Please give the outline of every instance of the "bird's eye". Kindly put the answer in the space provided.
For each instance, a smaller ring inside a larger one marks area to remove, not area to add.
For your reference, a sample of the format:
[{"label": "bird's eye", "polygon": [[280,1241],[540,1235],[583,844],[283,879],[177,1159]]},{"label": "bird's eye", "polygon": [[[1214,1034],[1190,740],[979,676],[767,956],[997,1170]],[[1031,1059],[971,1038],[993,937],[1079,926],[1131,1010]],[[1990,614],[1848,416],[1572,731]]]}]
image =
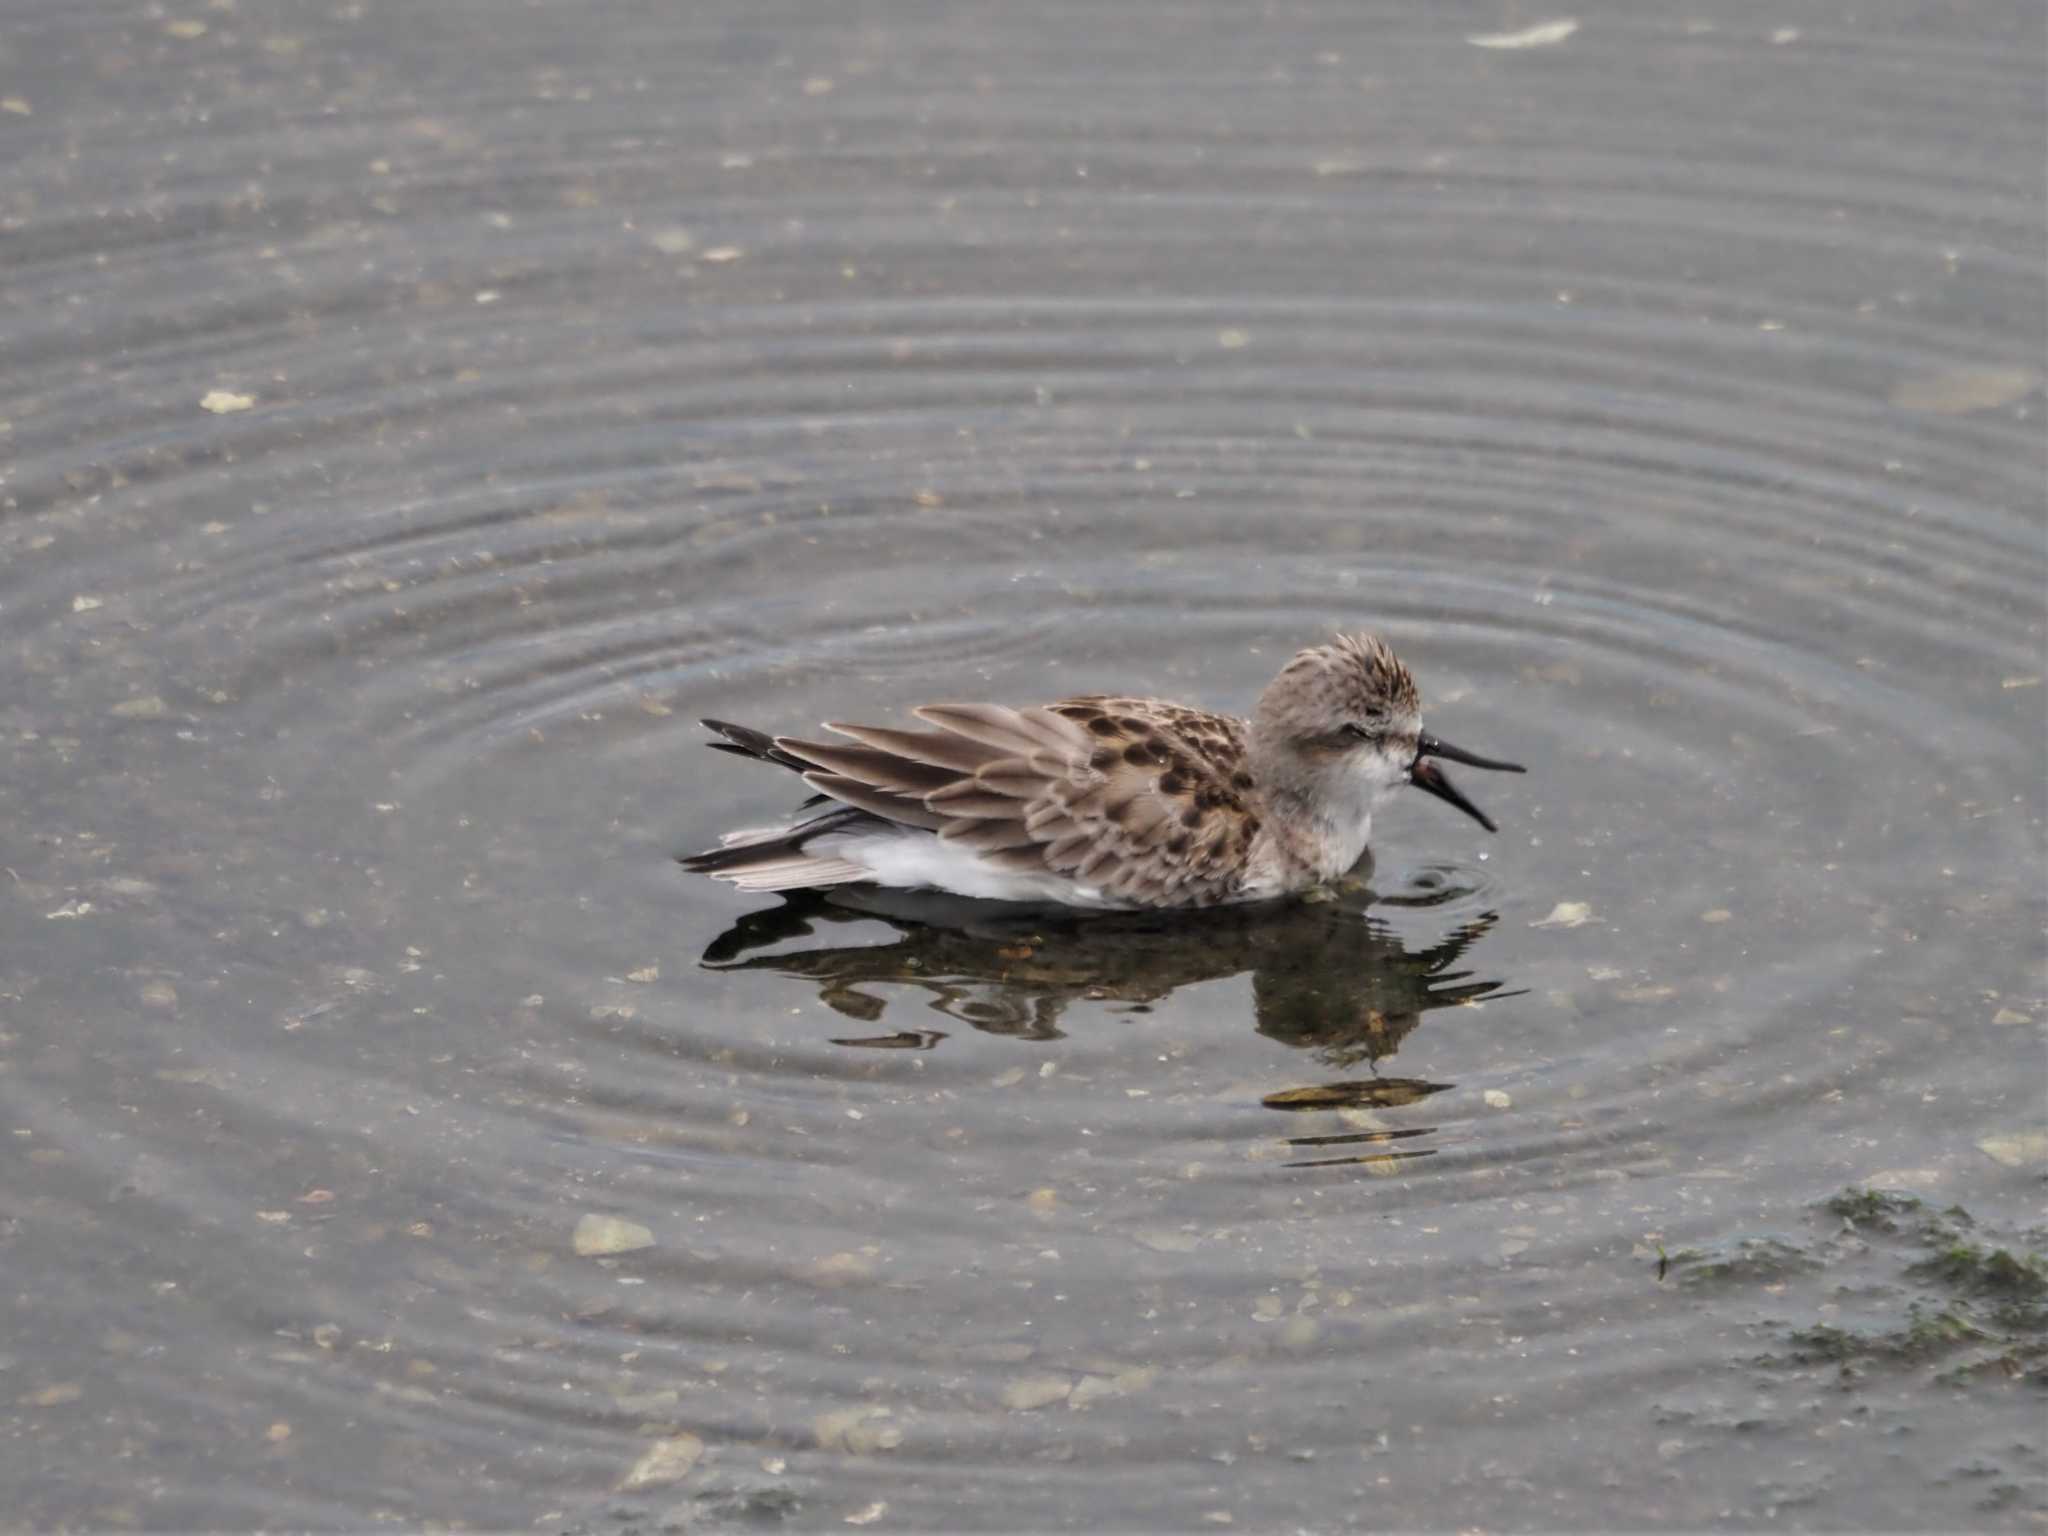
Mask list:
[{"label": "bird's eye", "polygon": [[1346,734],[1360,741],[1368,743],[1377,743],[1384,739],[1384,731],[1372,724],[1348,723],[1343,728]]}]

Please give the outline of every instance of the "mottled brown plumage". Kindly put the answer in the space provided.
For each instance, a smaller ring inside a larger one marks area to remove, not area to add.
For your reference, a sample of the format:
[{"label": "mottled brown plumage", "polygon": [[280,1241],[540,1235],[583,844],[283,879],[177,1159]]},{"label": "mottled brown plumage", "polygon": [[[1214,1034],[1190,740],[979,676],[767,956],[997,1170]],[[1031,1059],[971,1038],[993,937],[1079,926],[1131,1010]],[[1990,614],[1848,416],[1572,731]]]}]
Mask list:
[{"label": "mottled brown plumage", "polygon": [[1091,694],[1028,709],[981,703],[928,705],[913,711],[926,730],[829,723],[841,743],[765,735],[712,721],[728,750],[793,768],[839,808],[797,825],[728,834],[724,847],[684,860],[688,866],[761,891],[859,881],[1104,907],[1203,907],[1297,891],[1343,872],[1363,853],[1373,803],[1398,783],[1417,783],[1484,820],[1424,758],[1434,752],[1492,767],[1422,735],[1414,679],[1380,639],[1361,634],[1303,651],[1267,687],[1250,721],[1155,699]]},{"label": "mottled brown plumage", "polygon": [[913,713],[936,730],[907,732],[850,724],[828,724],[858,746],[780,737],[778,748],[817,767],[805,778],[833,798],[903,824],[927,827],[947,843],[975,850],[989,867],[1021,874],[1065,874],[1121,906],[1208,906],[1231,898],[1258,823],[1243,762],[1245,726],[1232,718],[1136,698],[1085,695],[1033,710],[974,704],[924,706]]}]

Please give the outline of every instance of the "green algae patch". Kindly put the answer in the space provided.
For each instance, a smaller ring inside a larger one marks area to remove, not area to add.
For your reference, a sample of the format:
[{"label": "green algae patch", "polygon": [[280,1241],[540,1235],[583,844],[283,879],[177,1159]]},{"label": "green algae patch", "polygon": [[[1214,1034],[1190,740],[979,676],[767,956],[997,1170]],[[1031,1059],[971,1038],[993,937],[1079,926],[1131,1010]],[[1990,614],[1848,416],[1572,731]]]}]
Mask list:
[{"label": "green algae patch", "polygon": [[1851,1188],[1821,1203],[1821,1211],[1839,1218],[1848,1226],[1887,1233],[1898,1232],[1901,1222],[1924,1210],[1924,1201],[1904,1192]]},{"label": "green algae patch", "polygon": [[1689,1291],[1728,1291],[1780,1283],[1791,1277],[1817,1273],[1824,1268],[1823,1261],[1791,1242],[1775,1237],[1748,1237],[1711,1250],[1687,1249],[1669,1257],[1669,1267],[1682,1289]]},{"label": "green algae patch", "polygon": [[1956,1241],[1907,1271],[1916,1278],[1938,1282],[1961,1294],[2006,1303],[2035,1302],[2048,1295],[2048,1264],[2037,1254],[2016,1255],[2005,1248],[1989,1249],[1967,1241]]},{"label": "green algae patch", "polygon": [[1774,1371],[1828,1371],[1847,1387],[1880,1373],[1952,1388],[2024,1385],[2048,1390],[2048,1258],[2048,1231],[1987,1232],[1959,1205],[1937,1210],[1907,1192],[1851,1187],[1810,1207],[1811,1236],[1747,1237],[1670,1254],[1667,1265],[1682,1292],[1723,1307],[1750,1298],[1758,1311],[1743,1332],[1768,1342],[1751,1363]]}]

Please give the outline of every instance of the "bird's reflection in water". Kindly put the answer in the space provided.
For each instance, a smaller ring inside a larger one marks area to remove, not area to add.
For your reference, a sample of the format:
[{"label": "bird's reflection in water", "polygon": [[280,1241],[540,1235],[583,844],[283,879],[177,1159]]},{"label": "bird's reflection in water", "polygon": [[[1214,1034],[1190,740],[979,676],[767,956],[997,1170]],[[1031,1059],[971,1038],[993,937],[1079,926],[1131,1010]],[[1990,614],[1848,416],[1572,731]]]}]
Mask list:
[{"label": "bird's reflection in water", "polygon": [[[1056,1040],[1068,1004],[1083,1000],[1140,1012],[1182,987],[1250,971],[1258,1031],[1339,1071],[1364,1066],[1370,1075],[1274,1091],[1262,1103],[1278,1111],[1390,1109],[1407,1106],[1453,1085],[1412,1077],[1383,1076],[1378,1068],[1432,1011],[1516,994],[1459,966],[1467,950],[1498,921],[1493,911],[1459,922],[1428,947],[1413,948],[1370,908],[1434,906],[1461,894],[1450,888],[1407,897],[1378,898],[1367,883],[1369,864],[1324,899],[1194,912],[1099,914],[981,902],[937,894],[841,889],[830,898],[810,893],[742,918],[706,950],[702,963],[713,970],[770,970],[814,984],[826,1006],[876,1031],[837,1038],[835,1044],[879,1050],[927,1050],[948,1037],[944,1029],[919,1024],[880,1029],[894,991],[911,990],[936,1014],[987,1033]],[[1427,1150],[1395,1150],[1392,1144],[1427,1134],[1433,1128],[1384,1129],[1357,1115],[1367,1128],[1290,1139],[1295,1146],[1354,1149],[1297,1167],[1430,1155]],[[897,930],[893,942],[798,945],[839,925],[878,920]]]}]

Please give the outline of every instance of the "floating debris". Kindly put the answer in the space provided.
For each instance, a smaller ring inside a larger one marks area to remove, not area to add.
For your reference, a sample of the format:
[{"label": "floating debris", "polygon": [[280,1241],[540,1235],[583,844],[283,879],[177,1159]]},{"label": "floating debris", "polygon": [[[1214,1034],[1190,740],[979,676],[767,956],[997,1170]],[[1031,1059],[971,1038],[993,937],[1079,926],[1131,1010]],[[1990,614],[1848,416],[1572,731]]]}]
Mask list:
[{"label": "floating debris", "polygon": [[812,1422],[813,1437],[821,1449],[853,1455],[865,1455],[878,1451],[895,1449],[903,1440],[903,1431],[899,1426],[885,1422],[893,1416],[890,1409],[876,1404],[865,1404],[817,1415]]},{"label": "floating debris", "polygon": [[1076,1410],[1084,1408],[1101,1398],[1118,1396],[1118,1391],[1112,1379],[1106,1376],[1092,1374],[1082,1377],[1067,1398],[1069,1410]]},{"label": "floating debris", "polygon": [[613,1405],[619,1413],[633,1415],[646,1419],[664,1415],[680,1403],[680,1392],[674,1387],[636,1393],[613,1393]]},{"label": "floating debris", "polygon": [[693,1469],[704,1451],[704,1442],[694,1434],[683,1432],[654,1442],[618,1486],[625,1491],[665,1485],[681,1480]]},{"label": "floating debris", "polygon": [[1532,922],[1530,926],[1536,928],[1575,928],[1593,920],[1590,905],[1583,902],[1557,902],[1547,917]]},{"label": "floating debris", "polygon": [[1003,1405],[1013,1411],[1030,1411],[1066,1400],[1071,1394],[1074,1384],[1068,1377],[1053,1375],[1034,1375],[1018,1379],[1005,1388],[1002,1394]]},{"label": "floating debris", "polygon": [[1986,368],[1960,367],[1910,375],[1895,381],[1889,392],[1889,402],[1896,408],[1940,415],[1961,415],[2001,407],[2024,397],[2040,383],[2040,375],[2024,367]]},{"label": "floating debris", "polygon": [[630,1252],[653,1246],[656,1238],[647,1226],[614,1217],[590,1213],[581,1217],[575,1227],[572,1240],[575,1253],[581,1256],[598,1256]]},{"label": "floating debris", "polygon": [[2015,1168],[2033,1165],[2048,1164],[2048,1131],[2035,1130],[1985,1138],[1978,1142],[1979,1149],[2002,1165]]},{"label": "floating debris", "polygon": [[872,1257],[861,1252],[843,1251],[827,1256],[810,1267],[809,1276],[812,1283],[825,1288],[836,1288],[862,1283],[874,1277],[875,1267]]},{"label": "floating debris", "polygon": [[1500,33],[1468,35],[1467,42],[1476,47],[1500,50],[1517,50],[1558,45],[1567,40],[1579,30],[1580,23],[1574,18],[1562,18],[1530,26],[1520,31]]},{"label": "floating debris", "polygon": [[223,389],[214,389],[203,396],[200,403],[203,409],[216,414],[228,414],[248,410],[257,403],[256,397]]}]

